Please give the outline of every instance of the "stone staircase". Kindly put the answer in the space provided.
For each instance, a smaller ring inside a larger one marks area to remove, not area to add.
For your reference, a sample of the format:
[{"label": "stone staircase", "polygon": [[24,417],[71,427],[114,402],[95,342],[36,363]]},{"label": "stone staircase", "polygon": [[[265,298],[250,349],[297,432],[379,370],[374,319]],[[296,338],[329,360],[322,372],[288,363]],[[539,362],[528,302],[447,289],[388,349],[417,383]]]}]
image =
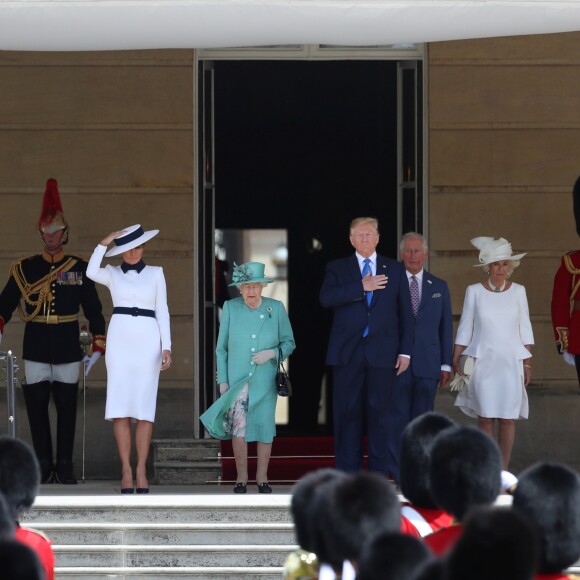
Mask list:
[{"label": "stone staircase", "polygon": [[294,534],[288,508],[289,494],[274,494],[267,496],[251,493],[240,497],[220,492],[211,494],[198,494],[131,496],[110,495],[90,496],[38,496],[33,508],[23,520],[23,524],[43,531],[53,542],[56,561],[56,578],[86,580],[158,578],[164,580],[191,578],[196,580],[249,579],[272,580],[281,578],[283,562],[294,547]]},{"label": "stone staircase", "polygon": [[214,483],[220,480],[222,472],[222,466],[220,460],[220,441],[213,439],[165,439],[165,440],[152,440],[153,454],[153,463],[156,483],[163,485],[194,485]]}]

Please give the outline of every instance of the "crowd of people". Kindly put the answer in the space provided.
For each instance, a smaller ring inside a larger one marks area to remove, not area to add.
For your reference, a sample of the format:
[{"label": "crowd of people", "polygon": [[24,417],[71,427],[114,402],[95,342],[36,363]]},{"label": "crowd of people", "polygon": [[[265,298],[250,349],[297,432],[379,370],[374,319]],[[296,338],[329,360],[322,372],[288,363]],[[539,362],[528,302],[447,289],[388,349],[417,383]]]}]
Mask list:
[{"label": "crowd of people", "polygon": [[[448,417],[430,411],[413,420],[404,431],[400,465],[403,503],[387,479],[375,473],[364,471],[352,474],[329,468],[311,472],[296,483],[292,490],[290,510],[295,527],[297,550],[288,556],[284,568],[284,580],[563,580],[573,578],[565,573],[580,557],[580,476],[567,466],[557,463],[541,462],[525,470],[518,479],[506,477],[499,445],[483,430],[454,424]],[[512,504],[496,501],[501,493],[513,494]]]}]

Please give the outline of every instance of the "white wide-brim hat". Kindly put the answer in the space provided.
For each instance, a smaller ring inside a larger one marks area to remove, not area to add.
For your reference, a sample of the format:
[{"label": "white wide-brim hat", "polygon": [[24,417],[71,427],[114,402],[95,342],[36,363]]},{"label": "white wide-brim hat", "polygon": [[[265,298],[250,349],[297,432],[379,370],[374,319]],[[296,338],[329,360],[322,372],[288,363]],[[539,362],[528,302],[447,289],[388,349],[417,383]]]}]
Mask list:
[{"label": "white wide-brim hat", "polygon": [[110,257],[118,255],[137,247],[145,243],[159,233],[158,229],[148,231],[144,231],[140,224],[137,224],[124,229],[122,234],[116,237],[113,241],[115,246],[105,254],[106,257]]},{"label": "white wide-brim hat", "polygon": [[517,261],[525,256],[527,252],[516,255],[512,254],[512,246],[506,239],[502,238],[495,239],[492,237],[477,237],[470,240],[473,246],[480,250],[479,257],[479,263],[474,265],[476,267],[484,266],[502,260]]}]

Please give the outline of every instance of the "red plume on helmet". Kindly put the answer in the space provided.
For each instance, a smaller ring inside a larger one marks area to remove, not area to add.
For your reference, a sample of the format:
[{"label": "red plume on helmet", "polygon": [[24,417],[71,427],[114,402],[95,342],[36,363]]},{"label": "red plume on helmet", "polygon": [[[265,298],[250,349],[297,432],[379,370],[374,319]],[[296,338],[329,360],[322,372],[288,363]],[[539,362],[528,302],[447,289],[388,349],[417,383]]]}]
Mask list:
[{"label": "red plume on helmet", "polygon": [[58,189],[58,185],[56,179],[51,178],[46,181],[46,188],[44,194],[41,214],[38,223],[39,230],[44,233],[53,233],[62,229],[68,229],[68,226],[64,218],[63,211]]}]

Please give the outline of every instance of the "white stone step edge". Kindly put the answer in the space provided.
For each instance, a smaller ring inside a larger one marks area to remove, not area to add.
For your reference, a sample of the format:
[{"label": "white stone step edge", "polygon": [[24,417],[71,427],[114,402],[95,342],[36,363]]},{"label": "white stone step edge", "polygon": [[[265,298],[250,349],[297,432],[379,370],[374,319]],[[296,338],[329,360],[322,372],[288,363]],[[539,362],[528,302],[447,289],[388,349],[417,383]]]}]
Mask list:
[{"label": "white stone step edge", "polygon": [[245,552],[283,552],[289,554],[297,549],[296,544],[250,545],[237,544],[235,545],[197,544],[193,545],[159,545],[155,546],[149,545],[116,544],[106,545],[93,545],[61,544],[52,546],[55,554],[62,552],[79,552],[92,553],[115,552],[199,552],[224,552],[228,553]]},{"label": "white stone step edge", "polygon": [[73,508],[82,509],[97,509],[118,508],[134,510],[151,509],[205,509],[209,508],[223,510],[246,508],[289,508],[291,498],[290,494],[262,494],[254,493],[243,495],[224,492],[225,493],[207,494],[188,493],[180,494],[167,494],[157,495],[153,494],[133,495],[97,495],[75,496],[37,496],[32,509],[69,509]]},{"label": "white stone step edge", "polygon": [[83,523],[39,522],[34,521],[30,527],[45,532],[48,530],[69,531],[85,531],[89,530],[102,531],[141,531],[145,530],[162,531],[166,530],[185,531],[242,531],[246,530],[271,531],[292,531],[294,527],[293,523],[264,523],[260,522],[228,523],[140,523],[95,523],[91,522]]},{"label": "white stone step edge", "polygon": [[121,575],[136,575],[143,576],[150,575],[156,577],[163,575],[181,575],[185,576],[192,575],[230,575],[231,578],[240,577],[237,575],[250,575],[254,576],[267,575],[276,575],[281,579],[283,571],[282,567],[196,567],[185,567],[181,568],[173,567],[153,567],[147,568],[143,567],[139,568],[115,567],[100,568],[96,567],[55,567],[55,577],[68,576],[74,577],[81,574],[86,575],[94,574],[99,576],[106,575],[116,576]]}]

